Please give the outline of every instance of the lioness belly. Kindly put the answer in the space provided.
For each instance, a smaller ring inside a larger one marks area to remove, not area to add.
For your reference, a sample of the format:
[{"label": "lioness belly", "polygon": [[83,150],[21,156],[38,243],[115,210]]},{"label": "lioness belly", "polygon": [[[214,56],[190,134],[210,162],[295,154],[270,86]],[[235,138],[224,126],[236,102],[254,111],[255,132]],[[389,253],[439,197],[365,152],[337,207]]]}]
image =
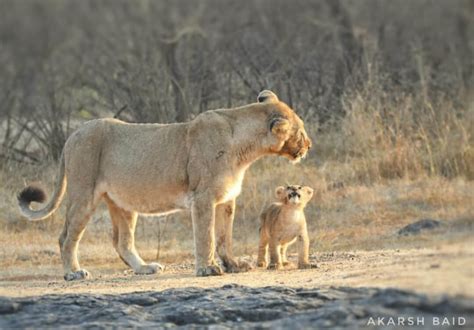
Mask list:
[{"label": "lioness belly", "polygon": [[181,191],[174,191],[170,189],[161,189],[158,186],[156,190],[149,190],[145,193],[141,194],[134,189],[128,189],[125,187],[115,187],[112,185],[103,185],[100,189],[115,203],[120,207],[127,210],[137,212],[142,214],[159,215],[180,211],[189,208],[190,202],[185,192]]}]

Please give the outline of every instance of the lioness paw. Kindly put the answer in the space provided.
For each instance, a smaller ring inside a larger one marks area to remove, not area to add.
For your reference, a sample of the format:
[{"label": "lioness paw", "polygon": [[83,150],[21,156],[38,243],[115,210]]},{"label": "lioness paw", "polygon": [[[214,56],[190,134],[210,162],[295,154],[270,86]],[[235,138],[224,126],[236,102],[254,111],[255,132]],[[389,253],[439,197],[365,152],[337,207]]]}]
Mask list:
[{"label": "lioness paw", "polygon": [[220,266],[216,265],[209,265],[209,266],[197,268],[196,275],[199,276],[211,276],[222,275],[223,273],[223,271]]},{"label": "lioness paw", "polygon": [[142,265],[139,269],[135,271],[135,274],[140,275],[147,275],[159,273],[164,271],[165,267],[158,263],[149,263],[151,264]]},{"label": "lioness paw", "polygon": [[67,281],[81,280],[86,279],[90,279],[91,277],[90,273],[86,270],[84,269],[82,269],[75,272],[71,272],[64,275],[64,279]]},{"label": "lioness paw", "polygon": [[269,270],[279,270],[283,269],[283,265],[280,263],[270,263],[267,268]]},{"label": "lioness paw", "polygon": [[266,268],[266,266],[267,266],[265,261],[261,261],[257,262],[257,267],[262,268]]},{"label": "lioness paw", "polygon": [[249,262],[241,260],[239,261],[232,260],[234,261],[230,262],[224,264],[225,272],[230,273],[235,273],[246,272],[252,269],[253,268],[251,264]]},{"label": "lioness paw", "polygon": [[302,264],[298,264],[298,269],[312,269],[319,268],[317,264],[315,263],[304,263]]}]

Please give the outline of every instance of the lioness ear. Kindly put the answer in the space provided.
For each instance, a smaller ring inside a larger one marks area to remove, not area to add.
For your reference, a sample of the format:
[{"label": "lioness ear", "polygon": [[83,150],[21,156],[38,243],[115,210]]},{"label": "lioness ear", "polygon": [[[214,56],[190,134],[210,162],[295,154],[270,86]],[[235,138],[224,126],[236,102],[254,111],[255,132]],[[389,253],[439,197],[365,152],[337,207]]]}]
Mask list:
[{"label": "lioness ear", "polygon": [[306,186],[302,188],[304,189],[303,190],[308,194],[309,198],[311,198],[313,194],[314,190],[310,187]]},{"label": "lioness ear", "polygon": [[272,133],[278,136],[283,136],[287,134],[289,132],[290,128],[290,122],[286,119],[282,117],[278,117],[270,120],[270,129]]},{"label": "lioness ear", "polygon": [[284,197],[285,188],[282,186],[280,186],[276,188],[275,193],[276,198],[281,199]]},{"label": "lioness ear", "polygon": [[261,103],[275,103],[279,102],[279,100],[276,94],[269,90],[264,90],[260,92],[257,98],[258,102]]}]

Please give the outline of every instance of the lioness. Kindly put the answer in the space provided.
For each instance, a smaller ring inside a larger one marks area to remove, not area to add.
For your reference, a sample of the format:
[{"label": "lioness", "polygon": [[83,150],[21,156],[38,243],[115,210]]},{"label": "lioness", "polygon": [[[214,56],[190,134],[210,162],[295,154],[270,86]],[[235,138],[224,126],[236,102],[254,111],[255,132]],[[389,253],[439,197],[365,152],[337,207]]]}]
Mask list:
[{"label": "lioness", "polygon": [[305,156],[311,144],[301,119],[271,91],[265,90],[258,95],[258,102],[233,109],[221,109],[202,113],[189,122],[172,124],[131,124],[112,119],[102,119],[89,121],[71,135],[65,143],[60,163],[59,178],[52,198],[41,210],[31,210],[30,202],[45,202],[46,196],[41,189],[31,186],[24,189],[18,196],[21,213],[30,220],[39,220],[47,218],[58,208],[66,191],[68,196],[65,226],[59,238],[59,242],[66,280],[75,280],[89,277],[89,273],[80,267],[77,257],[78,245],[90,217],[100,200],[104,199],[108,206],[113,226],[113,244],[122,260],[138,274],[154,274],[163,267],[156,263],[146,264],[137,253],[134,241],[134,233],[138,214],[163,214],[191,208],[195,248],[196,272],[198,276],[219,275],[223,272],[215,260],[216,249],[226,272],[246,271],[250,265],[235,260],[232,253],[232,231],[236,197],[240,194],[241,186],[245,172],[254,161],[265,155],[280,155],[297,162]]},{"label": "lioness", "polygon": [[268,246],[270,251],[270,262],[268,266],[269,269],[280,269],[289,264],[286,255],[287,248],[297,240],[299,241],[298,264],[298,268],[303,269],[316,267],[316,265],[309,263],[309,240],[307,230],[306,219],[304,213],[304,208],[313,195],[313,188],[290,185],[286,187],[281,186],[276,189],[275,194],[279,202],[271,204],[267,209],[263,211],[260,217],[261,222],[260,229],[260,236],[257,267],[265,267],[267,264],[266,259]]}]

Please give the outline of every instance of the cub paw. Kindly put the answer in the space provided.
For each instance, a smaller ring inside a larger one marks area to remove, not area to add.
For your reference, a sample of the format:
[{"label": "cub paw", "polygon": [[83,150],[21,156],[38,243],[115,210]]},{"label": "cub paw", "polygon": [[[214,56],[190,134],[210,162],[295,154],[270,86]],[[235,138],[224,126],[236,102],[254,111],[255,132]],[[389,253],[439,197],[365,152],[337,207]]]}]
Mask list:
[{"label": "cub paw", "polygon": [[71,272],[67,273],[64,275],[64,279],[67,281],[72,281],[79,280],[90,279],[91,277],[90,273],[87,270],[83,269],[82,269],[75,272]]},{"label": "cub paw", "polygon": [[298,264],[298,269],[312,269],[319,268],[317,264],[315,263],[304,263],[302,264]]},{"label": "cub paw", "polygon": [[270,263],[267,268],[269,270],[279,270],[283,269],[283,265],[280,263]]},{"label": "cub paw", "polygon": [[143,265],[138,269],[135,272],[135,274],[140,275],[146,275],[155,274],[161,272],[163,272],[165,268],[164,266],[158,263],[151,263],[149,264]]},{"label": "cub paw", "polygon": [[217,265],[209,265],[209,266],[197,268],[196,275],[199,276],[212,276],[223,275],[223,270]]}]

